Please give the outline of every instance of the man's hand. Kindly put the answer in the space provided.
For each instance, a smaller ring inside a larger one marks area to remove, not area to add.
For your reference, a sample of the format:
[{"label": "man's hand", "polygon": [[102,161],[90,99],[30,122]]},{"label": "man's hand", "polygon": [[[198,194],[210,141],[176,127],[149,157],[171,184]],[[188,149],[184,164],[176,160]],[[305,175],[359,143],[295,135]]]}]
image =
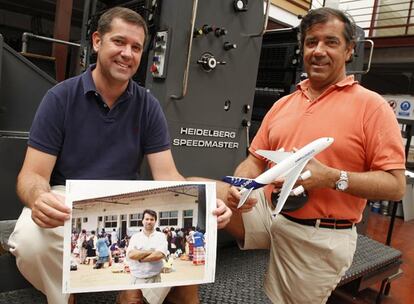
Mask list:
[{"label": "man's hand", "polygon": [[147,250],[145,250],[131,249],[128,254],[128,257],[133,260],[137,260],[137,261],[141,262],[141,260],[147,257],[153,253],[153,251]]},{"label": "man's hand", "polygon": [[217,225],[218,229],[222,229],[223,228],[229,223],[232,215],[232,212],[229,207],[227,207],[223,201],[219,199],[217,199],[217,207],[214,211],[213,209],[213,214],[217,216]]},{"label": "man's hand", "polygon": [[39,226],[43,228],[53,228],[64,225],[64,222],[70,218],[71,209],[65,205],[63,196],[50,192],[44,192],[38,196],[32,207],[32,218],[35,223]]},{"label": "man's hand", "polygon": [[304,172],[308,169],[311,173],[311,176],[303,181],[300,177],[294,187],[301,185],[306,189],[304,190],[309,190],[317,188],[334,188],[334,182],[332,185],[331,169],[314,158],[312,158],[305,167]]},{"label": "man's hand", "polygon": [[[383,171],[379,170],[363,172],[351,172],[347,171],[349,179],[349,187],[346,191],[346,193],[366,199],[377,200],[398,200],[402,198],[405,192],[405,182],[404,169],[394,169],[396,170]],[[304,171],[308,170],[311,172],[311,176],[307,179],[297,181],[296,186],[302,185],[307,190],[322,188],[335,189],[335,184],[340,175],[340,170],[335,168],[328,167],[316,159],[314,158],[309,161],[304,170]]]},{"label": "man's hand", "polygon": [[165,254],[160,251],[154,250],[149,252],[151,253],[150,254],[138,260],[138,261],[142,263],[145,262],[155,262],[165,258]]},{"label": "man's hand", "polygon": [[249,197],[246,201],[244,205],[239,208],[237,208],[238,205],[241,197],[240,192],[236,187],[232,186],[233,187],[230,187],[228,191],[227,196],[228,207],[234,212],[246,212],[251,211],[254,206],[257,202],[257,199]]},{"label": "man's hand", "polygon": [[285,180],[284,178],[278,178],[278,179],[272,182],[273,187],[274,187],[272,191],[273,193],[277,193],[281,191],[281,189],[283,186],[283,184]]}]

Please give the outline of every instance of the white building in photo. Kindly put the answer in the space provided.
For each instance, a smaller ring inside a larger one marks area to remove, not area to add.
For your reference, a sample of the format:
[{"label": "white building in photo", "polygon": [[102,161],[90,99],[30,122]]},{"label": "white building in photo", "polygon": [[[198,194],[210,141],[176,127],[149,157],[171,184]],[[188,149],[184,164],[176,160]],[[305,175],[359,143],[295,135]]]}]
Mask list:
[{"label": "white building in photo", "polygon": [[142,228],[142,214],[145,209],[151,209],[157,212],[157,225],[161,230],[167,227],[182,228],[187,228],[193,226],[205,225],[205,185],[194,184],[196,185],[188,185],[188,184],[141,191],[75,201],[73,202],[72,225],[72,231],[78,232],[84,229],[89,233],[93,230],[100,232],[102,228],[107,232],[112,232],[114,228],[120,238],[126,235],[131,235]]}]

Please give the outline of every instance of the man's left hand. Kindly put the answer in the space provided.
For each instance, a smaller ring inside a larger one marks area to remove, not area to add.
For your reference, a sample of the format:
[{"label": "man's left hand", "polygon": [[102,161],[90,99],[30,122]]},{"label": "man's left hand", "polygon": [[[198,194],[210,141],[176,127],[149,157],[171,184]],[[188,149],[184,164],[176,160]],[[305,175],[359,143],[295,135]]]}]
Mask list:
[{"label": "man's left hand", "polygon": [[221,229],[225,227],[230,221],[231,215],[232,217],[232,212],[229,207],[226,206],[224,202],[220,199],[217,199],[217,208],[213,210],[213,214],[217,216],[217,225],[218,229]]}]

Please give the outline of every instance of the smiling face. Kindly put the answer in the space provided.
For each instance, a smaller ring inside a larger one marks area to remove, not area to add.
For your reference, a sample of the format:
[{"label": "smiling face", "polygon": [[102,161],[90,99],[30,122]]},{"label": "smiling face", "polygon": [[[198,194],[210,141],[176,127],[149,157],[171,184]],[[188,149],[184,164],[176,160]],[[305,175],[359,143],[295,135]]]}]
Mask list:
[{"label": "smiling face", "polygon": [[100,76],[108,83],[121,84],[127,84],[129,80],[136,72],[139,66],[145,41],[145,30],[137,25],[129,23],[119,18],[115,18],[111,23],[111,30],[102,35],[96,31],[92,37],[94,50],[98,53],[96,70]]},{"label": "smiling face", "polygon": [[347,44],[344,35],[344,23],[336,18],[332,17],[326,23],[317,23],[310,27],[306,33],[304,38],[303,53],[304,65],[312,88],[319,90],[323,90],[331,85],[340,81],[346,77],[345,65],[352,55],[353,43]]}]

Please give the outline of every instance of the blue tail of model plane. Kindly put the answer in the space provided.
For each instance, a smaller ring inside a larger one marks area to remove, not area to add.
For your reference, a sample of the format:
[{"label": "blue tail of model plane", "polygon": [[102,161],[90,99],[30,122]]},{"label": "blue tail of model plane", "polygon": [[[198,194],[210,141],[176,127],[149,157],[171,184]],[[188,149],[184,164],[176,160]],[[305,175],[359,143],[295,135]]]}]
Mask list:
[{"label": "blue tail of model plane", "polygon": [[247,184],[249,184],[252,180],[252,179],[236,177],[232,176],[226,176],[221,179],[225,182],[237,187],[243,187]]},{"label": "blue tail of model plane", "polygon": [[226,176],[221,180],[232,185],[238,187],[249,189],[257,189],[262,187],[266,185],[257,182],[253,179],[245,178],[230,176]]}]

